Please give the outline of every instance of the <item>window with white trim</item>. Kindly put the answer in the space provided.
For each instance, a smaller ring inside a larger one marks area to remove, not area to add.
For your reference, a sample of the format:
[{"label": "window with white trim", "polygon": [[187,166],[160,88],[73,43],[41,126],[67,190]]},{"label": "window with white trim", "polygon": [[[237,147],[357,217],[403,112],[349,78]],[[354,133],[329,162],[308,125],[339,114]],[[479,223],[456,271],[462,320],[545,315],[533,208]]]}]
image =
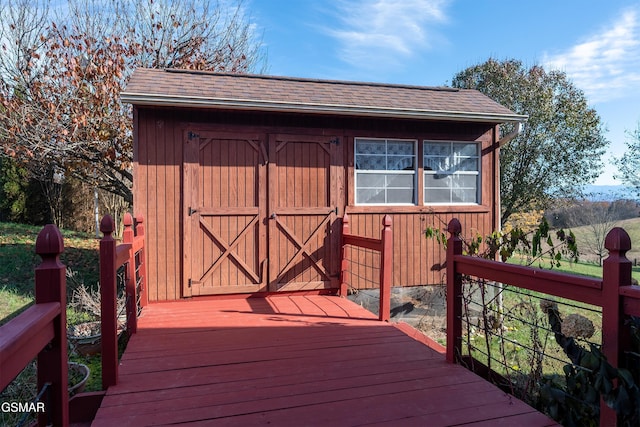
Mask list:
[{"label": "window with white trim", "polygon": [[461,142],[423,141],[424,192],[424,204],[480,204],[480,144],[473,142]]},{"label": "window with white trim", "polygon": [[416,205],[416,147],[417,141],[413,140],[391,139],[375,139],[355,138],[355,204],[363,204]]}]

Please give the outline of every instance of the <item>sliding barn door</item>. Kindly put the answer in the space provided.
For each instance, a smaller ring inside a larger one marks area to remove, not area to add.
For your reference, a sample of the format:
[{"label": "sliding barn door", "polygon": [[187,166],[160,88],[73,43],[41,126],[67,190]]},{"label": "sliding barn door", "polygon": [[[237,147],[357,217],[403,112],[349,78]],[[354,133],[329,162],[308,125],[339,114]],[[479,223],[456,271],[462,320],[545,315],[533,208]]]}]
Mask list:
[{"label": "sliding barn door", "polygon": [[267,169],[266,147],[263,135],[210,132],[191,132],[185,134],[184,198],[184,273],[183,296],[255,292],[267,290],[266,267],[266,175]]},{"label": "sliding barn door", "polygon": [[308,136],[280,135],[269,135],[269,160],[268,171],[269,193],[268,231],[269,235],[269,290],[276,291],[319,289],[337,287],[339,233],[334,230],[338,203],[338,174],[333,172],[339,169],[337,138]]}]

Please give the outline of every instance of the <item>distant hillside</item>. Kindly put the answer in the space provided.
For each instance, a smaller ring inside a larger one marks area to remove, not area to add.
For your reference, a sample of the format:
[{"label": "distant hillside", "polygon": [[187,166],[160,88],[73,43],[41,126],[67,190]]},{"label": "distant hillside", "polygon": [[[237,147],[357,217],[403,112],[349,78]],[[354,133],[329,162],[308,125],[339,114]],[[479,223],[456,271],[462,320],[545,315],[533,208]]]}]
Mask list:
[{"label": "distant hillside", "polygon": [[[631,240],[632,248],[627,254],[627,258],[640,261],[640,218],[634,218],[619,221],[615,223],[615,226],[624,228],[630,236]],[[588,246],[585,242],[585,239],[593,239],[593,232],[589,226],[580,226],[571,229],[575,234],[579,250],[581,254],[579,258],[583,261],[589,261],[593,262],[597,259],[594,255],[589,253]]]},{"label": "distant hillside", "polygon": [[636,200],[639,198],[633,188],[622,185],[586,185],[584,191],[590,201],[612,201],[622,199],[629,199]]}]

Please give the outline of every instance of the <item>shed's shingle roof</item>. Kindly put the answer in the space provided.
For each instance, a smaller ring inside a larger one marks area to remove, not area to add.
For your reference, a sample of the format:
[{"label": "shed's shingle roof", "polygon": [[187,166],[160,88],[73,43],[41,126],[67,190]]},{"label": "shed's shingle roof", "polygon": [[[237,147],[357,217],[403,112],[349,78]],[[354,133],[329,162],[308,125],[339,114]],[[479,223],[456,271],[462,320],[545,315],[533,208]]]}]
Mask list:
[{"label": "shed's shingle roof", "polygon": [[122,100],[136,105],[151,105],[222,108],[262,111],[287,111],[344,115],[381,116],[487,122],[494,123],[524,121],[526,116],[518,115],[475,90],[468,90],[400,85],[292,78],[258,75],[227,74],[179,70],[140,69],[135,71],[122,95]]}]

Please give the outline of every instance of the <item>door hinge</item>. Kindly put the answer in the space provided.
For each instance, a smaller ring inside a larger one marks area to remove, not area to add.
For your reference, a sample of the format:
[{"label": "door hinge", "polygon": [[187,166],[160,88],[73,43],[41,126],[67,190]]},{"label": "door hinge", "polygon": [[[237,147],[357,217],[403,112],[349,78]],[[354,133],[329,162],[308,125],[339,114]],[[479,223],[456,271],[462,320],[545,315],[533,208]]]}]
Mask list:
[{"label": "door hinge", "polygon": [[329,143],[331,144],[338,145],[340,144],[340,140],[337,136],[336,138],[330,140]]},{"label": "door hinge", "polygon": [[191,288],[192,286],[192,280],[190,277],[188,280],[188,287]]},{"label": "door hinge", "polygon": [[192,209],[194,208],[190,207],[188,209],[188,216],[192,216],[193,214],[197,212],[197,209]]},{"label": "door hinge", "polygon": [[188,134],[188,139],[191,140],[195,139],[200,137],[200,135],[195,133],[191,131],[189,131]]}]

